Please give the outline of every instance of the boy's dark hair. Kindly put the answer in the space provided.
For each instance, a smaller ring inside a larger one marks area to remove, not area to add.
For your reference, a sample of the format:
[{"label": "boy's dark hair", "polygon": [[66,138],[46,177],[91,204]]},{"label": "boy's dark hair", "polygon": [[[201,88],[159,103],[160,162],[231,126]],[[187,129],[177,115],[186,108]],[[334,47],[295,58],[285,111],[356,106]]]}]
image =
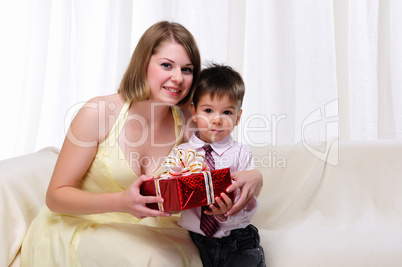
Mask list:
[{"label": "boy's dark hair", "polygon": [[238,101],[239,107],[241,107],[245,91],[245,86],[242,78],[240,74],[229,66],[212,63],[202,70],[200,75],[199,82],[195,90],[193,98],[193,103],[196,109],[200,97],[208,93],[209,93],[211,98],[217,97],[220,98],[226,95],[233,101]]}]

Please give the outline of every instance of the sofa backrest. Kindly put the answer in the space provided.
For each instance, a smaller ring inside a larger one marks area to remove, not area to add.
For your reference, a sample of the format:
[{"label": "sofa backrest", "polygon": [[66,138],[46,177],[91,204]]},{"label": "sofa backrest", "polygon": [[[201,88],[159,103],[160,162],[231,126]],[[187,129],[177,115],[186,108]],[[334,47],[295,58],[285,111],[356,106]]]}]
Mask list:
[{"label": "sofa backrest", "polygon": [[343,141],[343,142],[328,144],[324,142],[315,145],[316,153],[311,147],[301,143],[276,147],[252,148],[257,168],[262,172],[264,183],[259,199],[259,208],[253,221],[260,228],[271,229],[287,227],[310,220],[332,225],[345,225],[356,220],[366,220],[371,221],[400,219],[402,210],[402,141]]}]

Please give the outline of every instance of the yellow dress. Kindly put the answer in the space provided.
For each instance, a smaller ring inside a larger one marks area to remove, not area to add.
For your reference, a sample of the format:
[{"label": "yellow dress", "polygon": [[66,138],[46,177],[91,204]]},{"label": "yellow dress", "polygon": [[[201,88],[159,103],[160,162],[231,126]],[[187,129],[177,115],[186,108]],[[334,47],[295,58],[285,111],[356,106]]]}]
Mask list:
[{"label": "yellow dress", "polygon": [[[186,230],[177,225],[178,216],[138,219],[130,214],[117,212],[88,215],[68,215],[51,212],[45,205],[29,228],[22,247],[21,266],[36,266],[40,267],[49,266],[53,267],[58,266],[156,266],[202,266],[197,248],[192,242]],[[117,192],[125,190],[128,186],[138,178],[127,161],[118,144],[117,140],[127,118],[130,101],[126,101],[108,137],[98,147],[96,155],[81,184],[83,190],[93,192]],[[172,107],[176,128],[176,145],[181,143],[181,118],[179,112]],[[154,173],[155,178],[161,172],[161,168]]]}]

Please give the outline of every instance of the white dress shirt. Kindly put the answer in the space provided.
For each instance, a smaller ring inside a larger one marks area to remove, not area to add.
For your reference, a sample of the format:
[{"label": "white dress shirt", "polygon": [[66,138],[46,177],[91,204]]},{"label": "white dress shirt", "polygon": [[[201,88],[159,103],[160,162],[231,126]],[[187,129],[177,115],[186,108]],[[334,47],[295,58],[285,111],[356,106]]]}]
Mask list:
[{"label": "white dress shirt", "polygon": [[[251,151],[244,145],[235,141],[229,136],[221,141],[210,144],[213,149],[212,154],[215,161],[215,169],[230,168],[231,173],[244,170],[250,170],[254,169],[253,156]],[[258,206],[255,196],[244,209],[234,216],[225,217],[224,215],[214,215],[220,223],[220,229],[212,236],[217,238],[221,237],[228,236],[231,230],[242,228],[244,228],[250,224],[252,217],[256,211]],[[182,211],[180,219],[178,224],[190,231],[204,235],[200,228],[201,207],[199,207]],[[198,132],[194,132],[189,142],[178,145],[185,150],[189,147],[195,149],[198,154],[205,155],[205,150],[201,147],[206,143],[198,138]],[[238,189],[235,201],[236,202],[239,196],[239,191]]]}]

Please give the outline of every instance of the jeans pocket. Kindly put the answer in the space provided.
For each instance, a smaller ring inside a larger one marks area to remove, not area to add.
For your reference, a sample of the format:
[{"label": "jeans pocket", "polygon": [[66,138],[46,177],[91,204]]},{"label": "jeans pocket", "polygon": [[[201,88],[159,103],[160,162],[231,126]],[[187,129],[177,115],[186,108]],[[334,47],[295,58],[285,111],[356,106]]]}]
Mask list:
[{"label": "jeans pocket", "polygon": [[236,245],[238,250],[241,251],[252,249],[258,248],[257,247],[258,245],[254,237],[249,237],[251,238],[241,239],[240,239],[236,241]]},{"label": "jeans pocket", "polygon": [[228,256],[227,261],[224,266],[237,267],[265,267],[265,256],[262,247],[258,246],[257,248],[252,248],[244,250],[239,250],[233,251]]}]

